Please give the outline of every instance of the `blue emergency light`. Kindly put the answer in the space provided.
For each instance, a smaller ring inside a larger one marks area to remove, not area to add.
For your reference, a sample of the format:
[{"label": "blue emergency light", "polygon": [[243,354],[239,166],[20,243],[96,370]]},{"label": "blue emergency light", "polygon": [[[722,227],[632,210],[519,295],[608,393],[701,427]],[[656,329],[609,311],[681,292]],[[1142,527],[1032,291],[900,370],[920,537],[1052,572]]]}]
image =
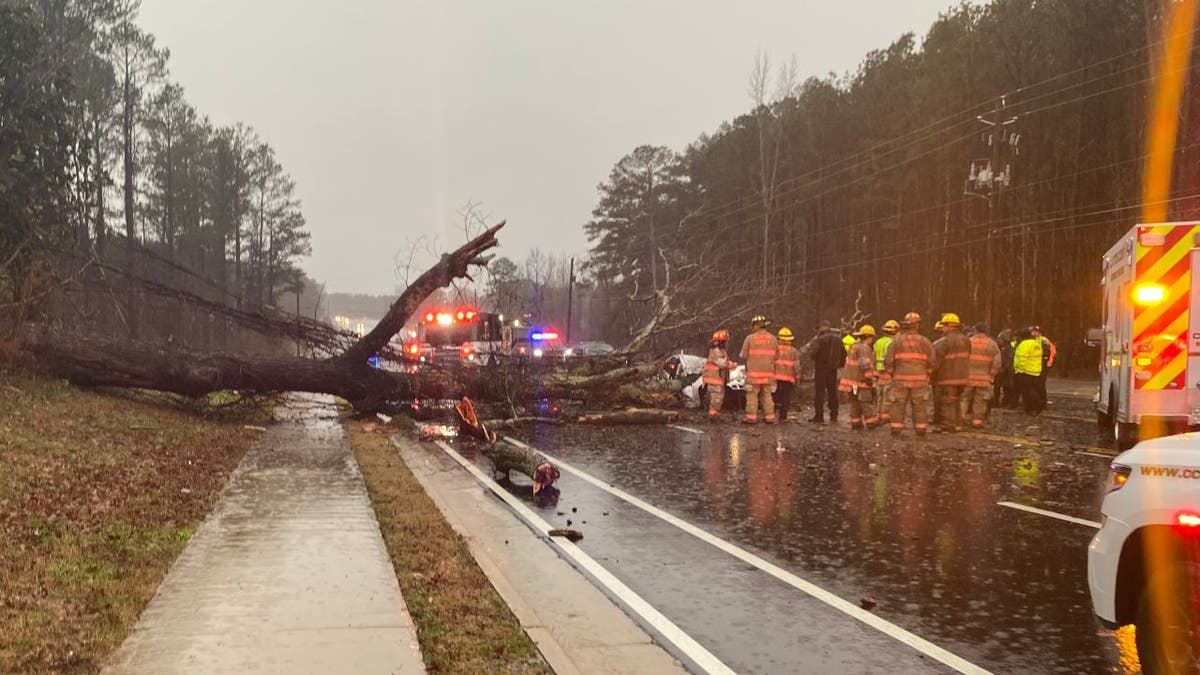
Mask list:
[{"label": "blue emergency light", "polygon": [[559,333],[547,331],[545,332],[540,331],[531,333],[530,338],[531,340],[536,342],[557,340],[559,337]]}]

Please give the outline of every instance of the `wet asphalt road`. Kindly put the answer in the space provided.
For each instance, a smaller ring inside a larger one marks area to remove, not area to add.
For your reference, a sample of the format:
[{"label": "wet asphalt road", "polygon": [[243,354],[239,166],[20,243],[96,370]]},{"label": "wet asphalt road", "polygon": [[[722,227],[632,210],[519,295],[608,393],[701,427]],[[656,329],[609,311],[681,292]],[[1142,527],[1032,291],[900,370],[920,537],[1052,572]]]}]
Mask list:
[{"label": "wet asphalt road", "polygon": [[[1086,402],[1064,399],[1036,421],[1019,414],[998,414],[985,437],[961,435],[895,441],[883,430],[853,433],[843,427],[703,425],[695,418],[681,420],[703,434],[666,427],[542,426],[517,436],[530,444],[852,602],[868,596],[877,602],[873,613],[987,670],[1009,673],[1088,673],[1137,672],[1131,633],[1105,631],[1093,619],[1086,583],[1086,550],[1093,528],[999,506],[997,502],[1010,501],[1097,521],[1108,459],[1083,453],[1104,454],[1104,442],[1088,419]],[[944,672],[949,670],[915,650],[564,471],[559,504],[538,509],[547,522],[583,531],[582,548],[735,670],[748,673]],[[513,486],[514,493],[528,498],[528,485]]]}]

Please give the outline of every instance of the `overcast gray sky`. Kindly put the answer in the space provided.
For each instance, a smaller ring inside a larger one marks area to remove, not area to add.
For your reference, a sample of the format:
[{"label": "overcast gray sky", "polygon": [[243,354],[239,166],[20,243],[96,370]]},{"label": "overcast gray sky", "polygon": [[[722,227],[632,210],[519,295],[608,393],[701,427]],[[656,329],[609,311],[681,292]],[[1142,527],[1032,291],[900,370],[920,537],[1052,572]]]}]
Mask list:
[{"label": "overcast gray sky", "polygon": [[268,141],[296,180],[313,237],[314,254],[304,268],[333,291],[390,293],[396,285],[393,254],[420,235],[436,236],[442,249],[463,239],[459,212],[468,199],[482,202],[495,219],[507,218],[502,253],[520,261],[533,245],[552,252],[584,253],[587,244],[582,229],[596,201],[596,187],[622,155],[640,144],[663,144],[677,149],[749,108],[745,83],[756,53],[765,52],[777,63],[795,54],[804,76],[853,70],[868,50],[884,47],[907,30],[921,35],[951,0],[780,0],[773,2],[610,0],[496,0],[425,2],[390,0],[143,0],[141,24],[172,51],[171,72],[196,107],[218,124],[246,122]]}]

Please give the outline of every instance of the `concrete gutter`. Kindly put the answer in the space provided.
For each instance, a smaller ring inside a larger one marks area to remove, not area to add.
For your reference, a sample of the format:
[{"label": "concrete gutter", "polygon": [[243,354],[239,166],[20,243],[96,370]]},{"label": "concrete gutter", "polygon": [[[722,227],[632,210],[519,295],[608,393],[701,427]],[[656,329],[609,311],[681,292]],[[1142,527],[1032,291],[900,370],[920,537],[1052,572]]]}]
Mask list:
[{"label": "concrete gutter", "polygon": [[392,439],[404,461],[453,527],[465,539],[474,558],[534,642],[550,667],[558,674],[597,673],[637,674],[686,672],[683,667],[602,592],[516,517],[513,512],[438,449],[401,436]]}]

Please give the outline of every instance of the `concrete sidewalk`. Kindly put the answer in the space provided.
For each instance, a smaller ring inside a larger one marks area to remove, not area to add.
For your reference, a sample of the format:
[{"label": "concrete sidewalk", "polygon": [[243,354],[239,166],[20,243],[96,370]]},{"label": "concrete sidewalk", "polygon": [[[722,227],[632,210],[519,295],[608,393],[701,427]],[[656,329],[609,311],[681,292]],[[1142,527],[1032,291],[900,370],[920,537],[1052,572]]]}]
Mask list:
[{"label": "concrete sidewalk", "polygon": [[414,627],[403,600],[360,473],[330,397],[296,395],[277,414],[283,420],[269,429],[240,464],[217,507],[189,543],[105,672],[141,674],[188,673],[424,673]]}]

